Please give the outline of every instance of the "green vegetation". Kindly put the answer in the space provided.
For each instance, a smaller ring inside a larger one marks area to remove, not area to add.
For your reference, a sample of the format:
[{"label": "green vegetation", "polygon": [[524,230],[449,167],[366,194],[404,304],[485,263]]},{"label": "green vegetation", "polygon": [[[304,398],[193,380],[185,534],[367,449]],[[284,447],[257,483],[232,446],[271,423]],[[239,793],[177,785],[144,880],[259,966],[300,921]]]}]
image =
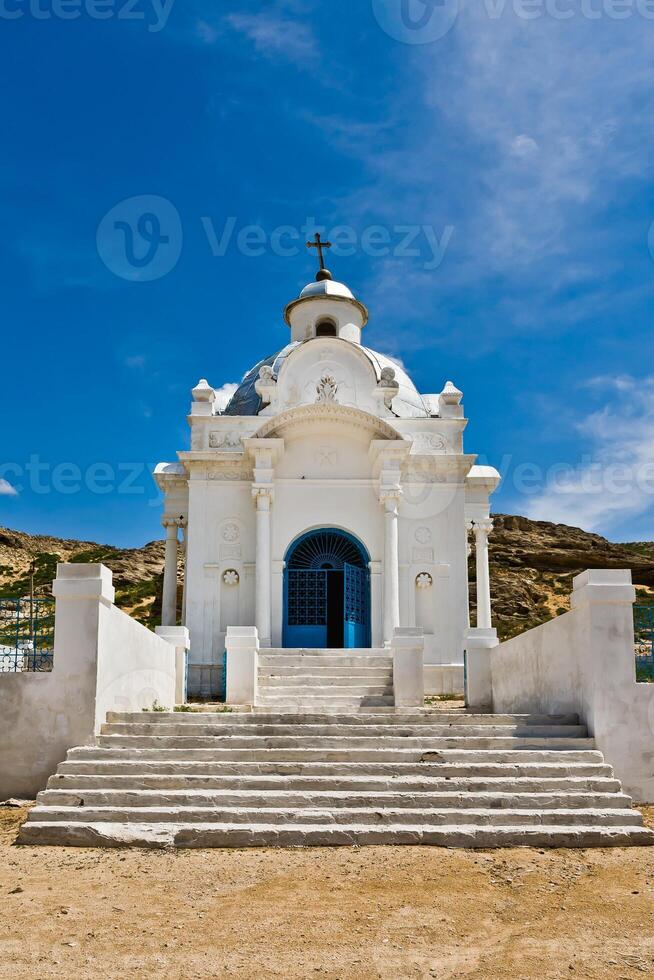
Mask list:
[{"label": "green vegetation", "polygon": [[161,706],[156,698],[150,708],[145,707],[141,710],[144,712],[166,712],[170,710],[167,707]]},{"label": "green vegetation", "polygon": [[[35,556],[34,561],[34,591],[40,595],[49,594],[51,589],[51,584],[56,575],[56,567],[60,557],[56,554],[44,552]],[[22,597],[30,594],[30,573],[29,569],[16,578],[4,583],[0,588],[0,597]],[[12,572],[11,568],[7,566],[2,566],[3,571]]]}]

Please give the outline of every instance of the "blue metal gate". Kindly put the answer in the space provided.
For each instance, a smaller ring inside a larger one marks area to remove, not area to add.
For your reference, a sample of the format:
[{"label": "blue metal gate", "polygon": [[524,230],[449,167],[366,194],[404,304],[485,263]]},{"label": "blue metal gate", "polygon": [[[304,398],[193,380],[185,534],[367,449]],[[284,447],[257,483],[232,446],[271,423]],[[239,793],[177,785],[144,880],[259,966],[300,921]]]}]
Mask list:
[{"label": "blue metal gate", "polygon": [[325,529],[307,533],[292,545],[287,554],[284,578],[284,647],[337,648],[370,647],[370,578],[367,553],[363,547],[351,534],[334,529]]},{"label": "blue metal gate", "polygon": [[369,646],[369,571],[344,562],[344,647],[349,649],[354,648],[363,648]]},{"label": "blue metal gate", "polygon": [[638,682],[654,682],[654,605],[633,605],[636,670],[636,678]]}]

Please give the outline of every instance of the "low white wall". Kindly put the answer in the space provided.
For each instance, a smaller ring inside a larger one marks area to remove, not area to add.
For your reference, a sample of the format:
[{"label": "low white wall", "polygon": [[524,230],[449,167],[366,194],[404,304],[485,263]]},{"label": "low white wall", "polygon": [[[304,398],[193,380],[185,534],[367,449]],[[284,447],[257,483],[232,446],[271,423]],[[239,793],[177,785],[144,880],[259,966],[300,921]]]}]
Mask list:
[{"label": "low white wall", "polygon": [[0,673],[0,800],[12,796],[33,798],[64,758],[69,747],[89,742],[99,730],[108,710],[138,711],[156,701],[171,709],[175,698],[175,648],[115,607],[111,572],[102,565],[79,565],[59,564],[53,590],[56,600],[53,670],[47,673]]},{"label": "low white wall", "polygon": [[106,718],[107,711],[135,712],[152,706],[154,702],[172,711],[175,703],[175,647],[113,605],[100,608],[100,626],[98,636],[97,677],[95,696],[95,727],[97,732]]},{"label": "low white wall", "polygon": [[589,570],[574,578],[571,611],[500,645],[491,652],[492,701],[495,712],[578,713],[628,793],[641,802],[654,802],[654,684],[636,683],[632,607],[635,595],[629,570]]},{"label": "low white wall", "polygon": [[426,696],[450,695],[454,694],[463,697],[464,691],[464,666],[457,664],[430,664],[426,663],[423,668],[424,680],[424,692]]}]

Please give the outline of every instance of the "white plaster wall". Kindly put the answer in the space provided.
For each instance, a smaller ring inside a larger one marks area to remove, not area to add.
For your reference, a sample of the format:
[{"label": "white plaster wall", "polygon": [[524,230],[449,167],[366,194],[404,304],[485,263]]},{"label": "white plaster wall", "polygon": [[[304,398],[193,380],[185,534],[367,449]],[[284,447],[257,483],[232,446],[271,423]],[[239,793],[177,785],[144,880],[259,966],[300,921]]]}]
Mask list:
[{"label": "white plaster wall", "polygon": [[61,670],[55,659],[55,667],[51,673],[0,673],[0,799],[11,797],[33,799],[72,746],[86,743],[93,735],[94,712],[85,670],[78,676]]},{"label": "white plaster wall", "polygon": [[[186,625],[190,631],[189,672],[189,694],[198,694],[199,677],[204,677],[204,687],[208,686],[209,674],[203,675],[192,666],[199,664],[220,664],[224,648],[227,626],[254,625],[254,611],[255,511],[249,481],[194,478],[189,482],[189,525],[187,535],[187,579]],[[227,586],[222,579],[226,570],[235,570],[240,578],[237,586]]]},{"label": "white plaster wall", "polygon": [[[654,802],[654,685],[636,683],[635,671],[632,603],[633,595],[628,571],[592,570],[576,577],[572,611],[501,644],[490,652],[493,708],[497,712],[578,713],[608,761],[614,768],[626,791],[639,801]],[[621,593],[631,598],[620,598]]]},{"label": "white plaster wall", "polygon": [[406,487],[400,507],[401,615],[408,626],[420,625],[416,619],[416,594],[415,581],[418,574],[425,572],[432,576],[433,583],[427,595],[420,595],[420,603],[430,602],[432,609],[433,633],[426,632],[424,655],[426,664],[462,664],[464,638],[468,623],[467,549],[464,516],[465,495],[462,484],[425,483]]},{"label": "white plaster wall", "polygon": [[[99,607],[95,696],[95,732],[99,731],[108,711],[134,712],[151,707],[155,701],[171,711],[175,704],[175,647],[162,639],[114,605]],[[83,640],[85,644],[90,643],[90,637]]]},{"label": "white plaster wall", "polygon": [[68,748],[90,742],[110,709],[137,711],[157,700],[164,706],[173,707],[175,692],[175,648],[135,621],[112,605],[111,571],[100,565],[59,565],[55,584],[56,602],[53,671],[46,673],[0,673],[0,800],[9,796],[33,798],[64,758]]},{"label": "white plaster wall", "polygon": [[579,611],[571,611],[503,643],[491,651],[491,661],[494,710],[502,712],[564,713],[575,712],[586,718],[591,708],[591,703],[585,683],[587,671],[585,660],[586,647],[580,634]]}]

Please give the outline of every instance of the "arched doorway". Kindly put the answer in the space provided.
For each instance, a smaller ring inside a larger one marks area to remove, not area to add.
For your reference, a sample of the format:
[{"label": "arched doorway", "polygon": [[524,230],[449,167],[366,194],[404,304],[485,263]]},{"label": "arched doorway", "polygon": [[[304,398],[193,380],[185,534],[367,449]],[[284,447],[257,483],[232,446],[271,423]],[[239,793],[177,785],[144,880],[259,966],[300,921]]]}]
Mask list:
[{"label": "arched doorway", "polygon": [[354,536],[340,530],[327,528],[308,532],[291,544],[286,555],[284,577],[284,619],[283,646],[289,648],[301,647],[322,648],[366,648],[370,646],[370,588],[369,557],[365,548]]}]

